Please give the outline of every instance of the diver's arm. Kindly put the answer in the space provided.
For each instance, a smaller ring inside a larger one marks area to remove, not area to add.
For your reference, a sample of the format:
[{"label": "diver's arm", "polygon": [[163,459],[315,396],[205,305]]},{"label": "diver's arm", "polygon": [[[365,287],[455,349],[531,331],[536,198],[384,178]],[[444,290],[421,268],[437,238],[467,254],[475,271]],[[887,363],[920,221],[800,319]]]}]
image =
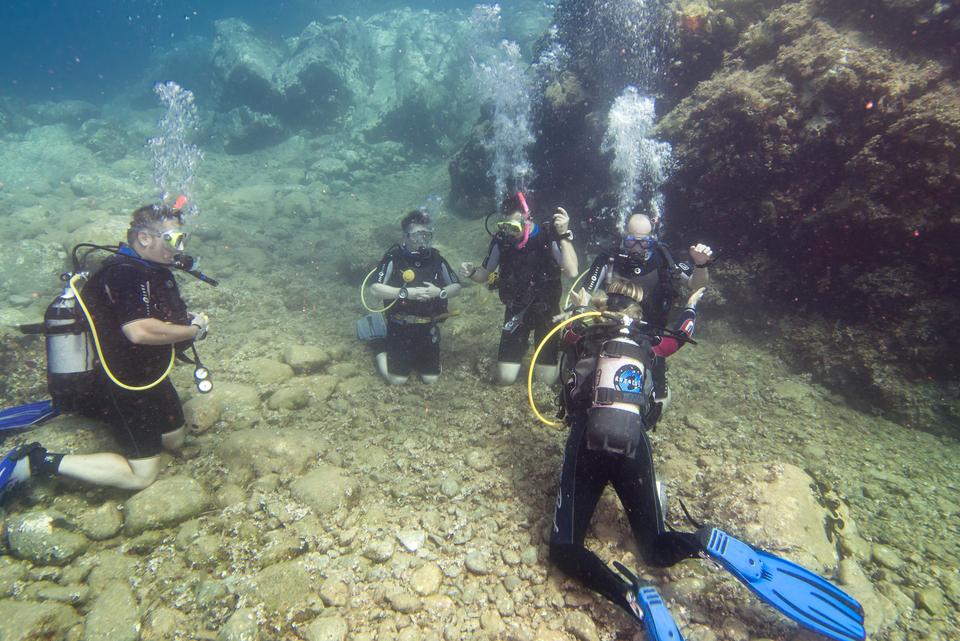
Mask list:
[{"label": "diver's arm", "polygon": [[446,298],[452,298],[456,296],[461,292],[462,286],[458,283],[453,283],[441,289],[446,292]]},{"label": "diver's arm", "polygon": [[380,283],[375,283],[370,286],[370,291],[376,296],[384,300],[391,300],[397,298],[401,288],[387,285]]},{"label": "diver's arm", "polygon": [[689,247],[689,253],[693,266],[693,270],[687,282],[688,287],[694,292],[709,285],[709,278],[708,265],[713,254],[709,246],[700,243]]},{"label": "diver's arm", "polygon": [[201,329],[196,325],[181,325],[168,323],[154,318],[143,318],[126,323],[121,328],[124,335],[130,342],[140,345],[171,345],[183,341],[193,340]]},{"label": "diver's arm", "polygon": [[567,238],[560,238],[559,245],[561,257],[560,265],[563,275],[572,278],[577,276],[579,272],[578,259],[573,242]]}]

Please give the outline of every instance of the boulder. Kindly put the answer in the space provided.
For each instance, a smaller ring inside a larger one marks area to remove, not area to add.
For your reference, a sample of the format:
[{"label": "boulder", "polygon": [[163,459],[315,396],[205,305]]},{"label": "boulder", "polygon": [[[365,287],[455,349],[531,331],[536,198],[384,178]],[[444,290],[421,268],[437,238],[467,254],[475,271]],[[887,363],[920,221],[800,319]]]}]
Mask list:
[{"label": "boulder", "polygon": [[139,492],[127,500],[124,506],[125,516],[125,531],[127,535],[135,535],[148,530],[169,527],[180,523],[198,515],[208,506],[209,498],[206,489],[194,479],[184,476],[173,476],[156,482],[149,487]]},{"label": "boulder", "polygon": [[7,600],[0,600],[0,639],[7,641],[33,641],[39,639],[68,639],[68,631],[81,621],[79,615],[69,606],[61,603]]},{"label": "boulder", "polygon": [[324,514],[342,507],[352,508],[359,499],[360,491],[360,485],[358,481],[347,474],[346,470],[332,465],[323,465],[303,476],[292,485],[291,489],[295,497],[312,508],[319,514]]},{"label": "boulder", "polygon": [[86,617],[83,641],[139,641],[141,628],[138,603],[127,580],[118,580],[110,583],[100,593]]},{"label": "boulder", "polygon": [[231,472],[244,476],[275,474],[285,477],[299,475],[310,462],[315,461],[321,450],[321,444],[317,442],[316,432],[286,429],[281,431],[263,430],[243,430],[231,433],[222,443],[219,448],[219,455]]},{"label": "boulder", "polygon": [[84,552],[89,546],[89,540],[81,534],[74,531],[74,527],[63,514],[54,510],[38,510],[7,518],[6,535],[9,548],[13,555],[33,562],[40,565],[65,565]]}]

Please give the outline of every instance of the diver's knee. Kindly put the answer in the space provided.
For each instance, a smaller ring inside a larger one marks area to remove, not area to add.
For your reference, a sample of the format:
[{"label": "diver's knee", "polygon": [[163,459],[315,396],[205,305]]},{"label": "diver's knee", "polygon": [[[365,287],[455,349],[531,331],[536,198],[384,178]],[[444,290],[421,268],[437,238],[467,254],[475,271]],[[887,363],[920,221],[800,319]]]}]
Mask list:
[{"label": "diver's knee", "polygon": [[550,384],[556,381],[559,373],[559,368],[557,365],[539,364],[534,367],[534,374],[537,381],[544,383]]},{"label": "diver's knee", "polygon": [[186,429],[184,425],[172,431],[162,434],[161,439],[162,447],[167,450],[179,450],[184,445],[186,434]]},{"label": "diver's knee", "polygon": [[436,383],[439,379],[439,374],[435,375],[421,375],[421,379],[424,384],[431,385]]},{"label": "diver's knee", "polygon": [[498,362],[496,373],[497,384],[502,385],[510,385],[514,383],[518,377],[522,365],[518,363]]}]

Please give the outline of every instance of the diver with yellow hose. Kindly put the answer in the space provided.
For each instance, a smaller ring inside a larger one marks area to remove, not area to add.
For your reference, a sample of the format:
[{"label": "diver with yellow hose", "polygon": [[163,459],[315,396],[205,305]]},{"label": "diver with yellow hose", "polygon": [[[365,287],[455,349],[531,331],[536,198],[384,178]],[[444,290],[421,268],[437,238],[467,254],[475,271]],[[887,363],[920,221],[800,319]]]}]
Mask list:
[{"label": "diver with yellow hose", "polygon": [[390,384],[404,384],[413,371],[417,371],[424,383],[434,383],[441,373],[440,350],[440,325],[449,315],[447,301],[459,294],[461,286],[458,278],[448,263],[432,245],[433,236],[432,219],[428,213],[418,209],[408,213],[401,221],[402,241],[386,252],[376,271],[376,282],[369,287],[373,294],[388,303],[380,311],[386,313],[381,336],[373,336],[371,342],[378,371]]},{"label": "diver with yellow hose", "polygon": [[[176,352],[207,336],[209,322],[205,314],[188,313],[170,266],[180,266],[187,237],[181,210],[152,204],[135,210],[127,235],[127,242],[106,260],[79,291],[75,275],[59,301],[75,297],[90,331],[79,335],[81,360],[85,357],[92,366],[88,371],[78,368],[73,389],[51,385],[55,405],[64,411],[74,411],[108,423],[123,454],[104,452],[92,454],[61,454],[49,452],[38,443],[19,446],[0,462],[0,493],[4,487],[33,475],[54,475],[72,478],[98,485],[134,490],[145,488],[155,480],[160,468],[160,454],[163,449],[177,449],[184,443],[185,423],[180,400],[168,376]],[[204,370],[198,363],[195,375],[201,392],[210,387]],[[51,362],[49,377],[54,380],[59,364]],[[215,285],[197,271],[192,274]]]}]

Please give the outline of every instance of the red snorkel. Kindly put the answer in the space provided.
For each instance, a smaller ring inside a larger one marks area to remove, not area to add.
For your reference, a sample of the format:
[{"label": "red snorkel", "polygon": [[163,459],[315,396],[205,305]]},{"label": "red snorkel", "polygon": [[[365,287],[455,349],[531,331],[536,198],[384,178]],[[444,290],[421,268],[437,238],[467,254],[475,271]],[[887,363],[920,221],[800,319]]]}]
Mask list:
[{"label": "red snorkel", "polygon": [[524,195],[520,190],[517,193],[518,198],[523,210],[524,216],[524,230],[523,237],[520,243],[517,244],[518,249],[523,249],[528,241],[530,232],[532,226],[530,218],[530,211]]}]

